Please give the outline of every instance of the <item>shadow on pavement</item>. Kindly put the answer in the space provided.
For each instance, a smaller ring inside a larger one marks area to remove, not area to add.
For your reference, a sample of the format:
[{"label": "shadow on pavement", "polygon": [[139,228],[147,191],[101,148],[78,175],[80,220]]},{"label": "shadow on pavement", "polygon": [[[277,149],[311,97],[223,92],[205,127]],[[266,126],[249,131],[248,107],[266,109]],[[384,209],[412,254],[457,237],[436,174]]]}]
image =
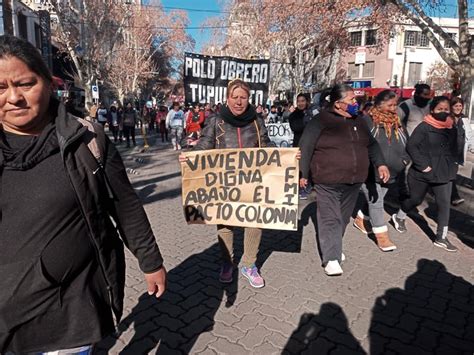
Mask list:
[{"label": "shadow on pavement", "polygon": [[299,221],[299,232],[301,228],[301,233],[303,233],[303,229],[311,223],[312,223],[314,227],[317,251],[320,258],[322,261],[322,254],[318,237],[318,233],[317,214],[316,216],[317,210],[317,204],[315,200],[311,200],[303,209],[301,213],[301,217]]},{"label": "shadow on pavement", "polygon": [[337,348],[338,354],[366,354],[358,341],[350,331],[347,318],[341,307],[337,304],[328,302],[321,305],[319,314],[306,313],[302,315],[298,327],[292,334],[283,351],[283,355],[292,354],[300,354],[304,352],[310,354],[328,354]]},{"label": "shadow on pavement", "polygon": [[150,194],[155,191],[156,185],[153,184],[153,191],[150,191],[151,188],[145,188],[141,190],[140,191],[144,190],[143,194],[145,198],[142,198],[142,194],[138,191],[138,194],[141,200],[144,205],[152,203],[158,201],[160,201],[168,199],[172,199],[176,197],[181,196],[182,191],[181,187],[163,191],[154,194]]},{"label": "shadow on pavement", "polygon": [[[168,290],[159,301],[145,294],[139,297],[138,303],[131,312],[119,325],[119,333],[114,336],[110,336],[97,345],[96,354],[106,354],[116,343],[118,338],[127,339],[128,345],[119,353],[124,354],[146,354],[158,346],[156,354],[170,354],[174,349],[186,354],[190,353],[199,336],[204,333],[212,330],[214,323],[214,317],[221,304],[228,308],[232,307],[237,297],[239,274],[237,268],[234,273],[234,282],[226,286],[217,281],[221,259],[219,244],[217,242],[202,252],[189,257],[180,264],[168,272]],[[301,230],[293,233],[278,231],[265,230],[258,258],[257,264],[261,266],[274,251],[297,252],[301,251],[302,225]],[[242,228],[235,228],[234,233],[234,248],[236,265],[239,261],[243,251],[243,232]]]},{"label": "shadow on pavement", "polygon": [[[97,345],[96,354],[107,354],[117,341],[116,337],[127,339],[128,344],[119,354],[147,354],[158,346],[156,354],[169,354],[174,348],[186,354],[190,352],[197,339],[201,334],[212,330],[214,323],[214,316],[223,301],[227,301],[227,297],[233,298],[237,292],[237,277],[233,278],[235,282],[226,286],[218,282],[218,274],[220,262],[220,251],[217,243],[202,252],[191,256],[168,272],[168,290],[158,301],[146,294],[141,295],[138,302],[131,312],[119,325],[119,332],[114,337],[110,336]],[[127,332],[130,336],[122,334]]]},{"label": "shadow on pavement", "polygon": [[417,271],[407,278],[404,289],[396,288],[387,290],[384,295],[378,298],[372,310],[373,314],[369,331],[370,343],[370,354],[472,354],[474,350],[474,286],[467,281],[448,272],[443,264],[435,260],[419,259],[417,266]]},{"label": "shadow on pavement", "polygon": [[161,181],[165,181],[171,179],[181,176],[181,175],[180,171],[176,173],[172,173],[164,175],[162,175],[148,179],[139,180],[137,179],[133,182],[133,186],[136,188],[146,185],[155,184]]},{"label": "shadow on pavement", "polygon": [[[459,240],[469,247],[474,248],[474,242],[468,240],[463,238],[464,235],[469,236],[473,236],[474,224],[474,216],[466,214],[460,211],[451,208],[449,226],[449,230],[457,235]],[[436,208],[436,204],[432,203],[429,203],[428,206],[424,211],[427,216],[435,221],[437,215]]]}]

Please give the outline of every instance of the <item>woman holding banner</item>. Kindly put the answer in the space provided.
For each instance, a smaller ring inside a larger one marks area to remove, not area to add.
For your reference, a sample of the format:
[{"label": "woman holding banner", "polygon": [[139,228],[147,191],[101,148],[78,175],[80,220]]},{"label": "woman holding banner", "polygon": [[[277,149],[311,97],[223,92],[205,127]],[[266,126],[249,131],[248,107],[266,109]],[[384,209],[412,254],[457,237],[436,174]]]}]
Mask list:
[{"label": "woman holding banner", "polygon": [[[269,147],[273,145],[268,136],[263,119],[258,117],[254,107],[249,104],[250,88],[242,79],[235,79],[228,84],[227,93],[227,102],[216,115],[209,117],[205,127],[202,131],[200,139],[194,149],[196,150]],[[241,272],[243,276],[247,278],[253,288],[264,288],[264,280],[255,264],[263,230],[256,228],[244,228],[244,253],[242,257],[242,265]],[[223,262],[219,280],[223,283],[231,283],[233,279],[233,246],[234,230],[232,226],[217,225],[218,239],[222,254]],[[186,159],[182,154],[179,161],[183,163]]]},{"label": "woman holding banner", "polygon": [[327,108],[307,124],[300,141],[300,145],[302,154],[300,168],[302,175],[299,186],[304,189],[308,184],[308,178],[310,170],[316,193],[317,209],[318,238],[324,268],[327,275],[332,276],[341,275],[343,271],[340,264],[345,258],[342,252],[342,240],[345,230],[355,206],[362,183],[366,181],[369,169],[369,159],[376,168],[379,178],[385,184],[389,179],[390,173],[384,161],[382,153],[378,144],[371,134],[367,125],[361,117],[357,117],[358,107],[352,88],[346,85],[335,85],[326,99],[330,102]]}]

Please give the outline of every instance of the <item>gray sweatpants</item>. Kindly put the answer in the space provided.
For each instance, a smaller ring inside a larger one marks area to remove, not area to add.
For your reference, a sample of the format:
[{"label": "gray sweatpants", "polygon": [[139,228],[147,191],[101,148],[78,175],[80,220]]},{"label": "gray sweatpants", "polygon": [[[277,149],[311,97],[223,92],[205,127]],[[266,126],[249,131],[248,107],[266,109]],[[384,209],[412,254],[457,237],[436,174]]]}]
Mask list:
[{"label": "gray sweatpants", "polygon": [[365,216],[370,216],[371,223],[372,227],[377,228],[381,227],[386,226],[385,218],[384,203],[384,199],[389,187],[383,186],[378,183],[372,182],[374,183],[369,183],[363,184],[361,189],[365,196],[367,203],[361,209]]},{"label": "gray sweatpants", "polygon": [[318,240],[322,258],[323,266],[329,261],[337,260],[341,263],[342,249],[342,239],[346,228],[349,222],[357,200],[361,185],[359,182],[358,184],[315,184],[314,187],[316,192],[317,210],[317,218]]}]

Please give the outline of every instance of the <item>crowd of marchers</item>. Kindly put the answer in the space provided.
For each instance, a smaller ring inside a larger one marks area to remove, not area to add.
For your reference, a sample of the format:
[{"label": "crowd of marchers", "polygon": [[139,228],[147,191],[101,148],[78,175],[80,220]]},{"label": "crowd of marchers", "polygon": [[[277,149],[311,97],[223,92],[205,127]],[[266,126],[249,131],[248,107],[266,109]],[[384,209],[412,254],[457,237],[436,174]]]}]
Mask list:
[{"label": "crowd of marchers", "polygon": [[[115,331],[123,313],[125,281],[125,246],[133,253],[144,276],[149,295],[161,296],[166,290],[166,271],[156,238],[142,205],[129,180],[117,146],[124,135],[128,145],[135,144],[135,129],[143,120],[151,131],[158,127],[164,141],[170,134],[174,149],[179,149],[185,144],[195,150],[257,148],[274,147],[265,127],[269,120],[259,108],[249,104],[250,88],[244,81],[237,79],[228,83],[226,103],[215,107],[196,106],[185,113],[177,103],[168,111],[163,107],[138,110],[130,101],[124,108],[100,106],[89,115],[99,122],[95,123],[77,117],[55,98],[52,75],[37,49],[27,41],[11,36],[0,36],[0,245],[0,354],[92,354],[94,345]],[[466,141],[471,133],[465,116],[461,99],[442,96],[432,97],[428,86],[419,85],[413,98],[400,104],[396,94],[389,90],[379,93],[371,106],[359,107],[352,88],[339,83],[321,94],[316,110],[304,95],[298,95],[295,110],[286,116],[294,132],[294,145],[300,149],[294,158],[300,160],[300,188],[315,191],[317,208],[317,234],[325,273],[330,276],[342,275],[343,235],[352,215],[356,215],[354,225],[364,233],[373,233],[381,250],[390,251],[396,248],[389,237],[383,209],[384,198],[389,188],[398,189],[401,209],[390,218],[397,232],[407,232],[405,221],[408,213],[422,202],[428,190],[433,190],[438,210],[435,245],[448,251],[457,251],[447,238],[451,202],[460,203],[454,183],[459,164],[463,163]],[[265,281],[256,264],[262,233],[261,228],[244,228],[244,249],[239,272],[255,288],[265,287]],[[216,232],[222,255],[220,270],[216,275],[222,283],[232,283],[236,266],[234,258],[234,226],[218,224]],[[113,137],[112,142],[102,128],[109,125]],[[364,196],[366,202],[356,207],[360,195]],[[187,159],[182,153],[178,159],[183,165]]]}]

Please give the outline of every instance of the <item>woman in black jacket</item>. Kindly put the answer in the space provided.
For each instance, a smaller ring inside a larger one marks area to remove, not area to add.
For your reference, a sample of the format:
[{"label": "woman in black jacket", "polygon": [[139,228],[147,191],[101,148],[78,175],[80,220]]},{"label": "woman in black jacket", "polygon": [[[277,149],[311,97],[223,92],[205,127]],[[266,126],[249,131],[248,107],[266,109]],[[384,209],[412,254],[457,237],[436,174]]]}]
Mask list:
[{"label": "woman in black jacket", "polygon": [[374,104],[367,114],[364,118],[371,131],[372,134],[379,144],[386,163],[390,172],[390,179],[385,183],[381,181],[373,166],[371,166],[368,179],[362,187],[367,203],[358,213],[353,225],[365,234],[372,233],[375,235],[377,246],[383,251],[391,251],[396,249],[396,247],[389,238],[387,226],[385,222],[384,199],[390,185],[396,181],[398,175],[403,172],[409,161],[406,151],[407,134],[401,123],[397,113],[397,96],[392,90],[384,90],[375,97]]},{"label": "woman in black jacket", "polygon": [[[309,99],[305,94],[301,93],[297,95],[297,104],[296,108],[294,112],[290,114],[289,119],[289,123],[290,127],[293,132],[294,136],[293,141],[293,147],[298,147],[300,139],[303,133],[305,127],[307,123],[311,120],[312,116],[309,110]],[[301,188],[299,192],[299,199],[303,200],[307,199],[311,190],[311,186],[307,186],[306,188]]]},{"label": "woman in black jacket", "polygon": [[293,147],[298,147],[300,139],[303,133],[304,129],[306,125],[311,119],[311,115],[308,111],[309,104],[309,100],[305,94],[301,93],[297,95],[297,105],[295,111],[291,113],[289,117],[289,121],[290,127],[293,132],[294,136],[293,141]]},{"label": "woman in black jacket", "polygon": [[[0,36],[0,287],[0,353],[24,354],[50,352],[75,353],[77,347],[86,346],[86,350],[114,330],[114,316],[119,321],[122,314],[125,278],[124,244],[132,251],[145,275],[149,293],[159,296],[164,292],[166,272],[162,265],[163,261],[145,212],[129,181],[119,154],[112,143],[106,138],[101,125],[95,124],[95,134],[85,127],[86,123],[67,113],[64,106],[52,97],[52,76],[36,48],[28,42],[12,36]],[[87,145],[96,142],[100,149],[89,149]]]},{"label": "woman in black jacket", "polygon": [[425,117],[423,122],[418,125],[408,140],[407,149],[413,163],[408,174],[408,184],[410,192],[410,198],[402,202],[401,208],[397,214],[392,216],[392,220],[396,228],[404,229],[406,214],[422,202],[429,188],[433,189],[438,211],[436,237],[434,241],[434,245],[452,252],[457,251],[456,247],[447,239],[452,181],[456,176],[458,165],[459,150],[463,148],[458,143],[458,133],[453,124],[453,120],[450,116],[450,102],[448,98],[443,96],[437,96],[430,102],[430,114]]},{"label": "woman in black jacket", "polygon": [[356,203],[361,184],[366,181],[369,169],[369,159],[376,168],[378,176],[385,184],[389,180],[389,171],[385,164],[379,145],[370,132],[366,123],[361,117],[357,117],[358,107],[352,88],[346,85],[336,85],[329,94],[329,107],[323,111],[308,123],[300,140],[301,156],[300,167],[302,174],[299,185],[303,188],[307,186],[310,169],[315,188],[317,205],[318,239],[326,274],[330,276],[341,275],[343,271],[339,263],[345,259],[342,253],[342,238]]},{"label": "woman in black jacket", "polygon": [[[216,115],[209,117],[206,125],[194,150],[200,150],[234,148],[245,148],[268,147],[273,145],[268,136],[263,118],[257,115],[254,107],[249,104],[250,88],[247,83],[239,79],[235,79],[229,83],[227,91],[227,102]],[[247,278],[253,288],[263,288],[265,284],[255,264],[259,248],[262,232],[260,228],[244,228],[244,253],[242,257],[242,263],[241,274]],[[223,262],[219,279],[223,283],[232,283],[234,265],[233,258],[233,247],[234,231],[232,226],[217,225],[218,240],[221,248]],[[187,159],[180,155],[180,162],[184,163]]]},{"label": "woman in black jacket", "polygon": [[[461,154],[458,159],[459,165],[464,165],[467,148],[467,142],[469,142],[472,133],[470,128],[469,119],[465,116],[463,112],[464,106],[464,101],[459,97],[454,97],[451,101],[451,111],[454,122],[457,127],[458,131],[458,142],[462,143],[463,149],[459,149]],[[453,180],[452,192],[451,197],[451,205],[456,206],[462,204],[464,201],[464,199],[460,197],[456,184],[456,180]]]}]

